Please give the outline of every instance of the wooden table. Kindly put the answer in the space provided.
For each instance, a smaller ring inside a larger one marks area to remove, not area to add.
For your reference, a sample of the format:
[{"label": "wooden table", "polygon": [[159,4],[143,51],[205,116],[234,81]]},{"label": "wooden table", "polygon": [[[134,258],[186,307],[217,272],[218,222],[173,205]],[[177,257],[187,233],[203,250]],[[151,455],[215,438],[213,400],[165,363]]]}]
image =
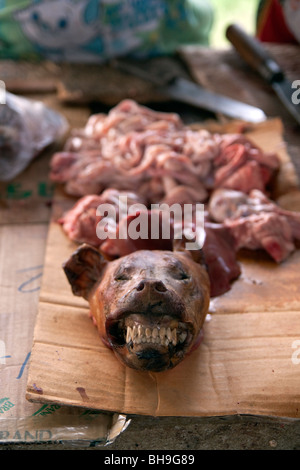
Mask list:
[{"label": "wooden table", "polygon": [[[34,161],[25,171],[11,182],[0,184],[0,232],[1,236],[0,257],[0,295],[3,300],[0,312],[1,327],[9,328],[13,336],[20,339],[23,345],[16,364],[24,367],[22,371],[26,376],[26,351],[30,351],[43,261],[48,223],[51,215],[51,199],[54,191],[48,176],[48,165],[53,151],[52,147]],[[246,416],[236,416],[217,418],[156,418],[135,416],[126,431],[110,446],[108,450],[165,449],[188,450],[207,449],[300,449],[300,421],[296,420]],[[59,66],[47,63],[39,64],[18,64],[2,62],[2,77],[8,90],[42,101],[66,116],[72,127],[80,127],[84,125],[89,114],[100,106],[94,102],[100,100],[104,108],[115,104],[121,99],[129,96],[142,102],[154,101],[159,106],[162,98],[147,84],[126,79],[120,88],[120,76],[110,86],[109,101],[103,89],[112,71],[98,66],[87,67]],[[299,129],[268,86],[244,64],[233,50],[214,50],[202,48],[188,47],[180,52],[194,79],[208,88],[262,108],[269,117],[279,116],[283,120],[288,151],[300,175],[300,134]],[[298,46],[268,46],[291,80],[300,79],[300,54]],[[19,292],[30,294],[23,301],[24,308],[32,310],[32,316],[25,329],[21,322],[12,323],[5,314],[15,307],[21,313],[20,303],[15,296],[15,286]],[[28,443],[17,442],[11,443],[8,438],[0,448],[62,448],[57,442]],[[20,402],[24,400],[21,388],[27,384],[24,380],[18,395]],[[26,275],[24,269],[24,262],[29,270]],[[18,243],[18,249],[13,251],[14,243]],[[199,117],[206,115],[200,112]]]}]

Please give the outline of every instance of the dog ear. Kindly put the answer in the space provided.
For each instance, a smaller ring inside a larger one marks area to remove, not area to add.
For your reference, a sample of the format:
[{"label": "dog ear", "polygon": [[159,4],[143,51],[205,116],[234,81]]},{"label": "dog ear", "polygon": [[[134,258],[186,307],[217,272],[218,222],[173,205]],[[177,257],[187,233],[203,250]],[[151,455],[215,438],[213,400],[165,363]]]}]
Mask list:
[{"label": "dog ear", "polygon": [[63,265],[63,269],[70,284],[74,295],[83,297],[84,299],[88,300],[90,293],[95,286],[101,279],[104,270],[108,262],[103,257],[101,253],[95,248],[87,244],[83,244],[77,249]]},{"label": "dog ear", "polygon": [[185,248],[188,241],[183,237],[182,239],[173,241],[173,251],[176,252],[180,252],[184,253],[188,256],[195,262],[206,267],[205,257],[204,255],[203,248],[189,249]]}]

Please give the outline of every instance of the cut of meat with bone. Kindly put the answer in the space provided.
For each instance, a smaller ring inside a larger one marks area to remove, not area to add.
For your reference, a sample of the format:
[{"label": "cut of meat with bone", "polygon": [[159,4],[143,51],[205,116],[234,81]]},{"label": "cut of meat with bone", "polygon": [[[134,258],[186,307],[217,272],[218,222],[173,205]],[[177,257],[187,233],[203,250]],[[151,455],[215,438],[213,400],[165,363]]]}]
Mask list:
[{"label": "cut of meat with bone", "polygon": [[235,219],[248,216],[252,214],[259,214],[262,212],[267,212],[282,211],[279,207],[259,190],[253,190],[248,195],[241,191],[225,189],[217,189],[211,194],[208,206],[209,214],[212,220],[219,223],[223,222],[227,219]]},{"label": "cut of meat with bone", "polygon": [[292,230],[287,218],[278,214],[265,212],[267,213],[255,214],[239,219],[226,219],[225,225],[233,236],[235,241],[235,245],[236,249],[245,248],[253,250],[264,249],[276,262],[281,262],[287,258],[295,249]]},{"label": "cut of meat with bone", "polygon": [[211,196],[209,204],[209,213],[211,218],[217,222],[222,223],[230,232],[234,239],[234,244],[236,249],[246,248],[254,250],[259,249],[264,249],[275,261],[280,262],[287,258],[290,253],[294,251],[296,241],[300,240],[300,214],[280,208],[276,203],[268,198],[259,190],[253,190],[247,195],[238,191],[220,190],[215,191]]},{"label": "cut of meat with bone", "polygon": [[[100,195],[90,195],[80,198],[71,209],[64,214],[58,221],[62,226],[65,232],[71,240],[81,243],[88,243],[94,246],[99,247],[103,242],[97,234],[97,226],[104,216],[107,223],[107,230],[116,230],[116,223],[119,223],[120,216],[123,212],[127,217],[127,211],[126,207],[122,207],[122,204],[130,205],[138,203],[144,203],[144,201],[133,192],[124,192],[109,188]],[[100,205],[105,209],[105,204],[111,205],[114,209],[114,214],[109,225],[109,217],[106,215],[97,214],[97,210]]]},{"label": "cut of meat with bone", "polygon": [[71,240],[82,243],[89,243],[94,246],[98,246],[99,242],[96,232],[96,227],[98,222],[96,214],[97,208],[102,201],[102,197],[97,195],[91,195],[82,198],[76,203],[72,209],[64,214],[58,221],[62,226],[65,232]]}]

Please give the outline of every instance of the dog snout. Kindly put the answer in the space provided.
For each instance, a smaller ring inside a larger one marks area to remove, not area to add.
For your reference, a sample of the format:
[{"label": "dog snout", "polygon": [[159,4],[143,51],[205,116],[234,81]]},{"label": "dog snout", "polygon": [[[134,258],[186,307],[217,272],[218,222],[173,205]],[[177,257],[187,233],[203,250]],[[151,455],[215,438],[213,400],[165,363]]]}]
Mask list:
[{"label": "dog snout", "polygon": [[138,292],[149,293],[153,292],[154,293],[163,293],[167,291],[167,289],[165,285],[162,281],[158,280],[146,279],[140,281],[136,287],[136,291]]}]

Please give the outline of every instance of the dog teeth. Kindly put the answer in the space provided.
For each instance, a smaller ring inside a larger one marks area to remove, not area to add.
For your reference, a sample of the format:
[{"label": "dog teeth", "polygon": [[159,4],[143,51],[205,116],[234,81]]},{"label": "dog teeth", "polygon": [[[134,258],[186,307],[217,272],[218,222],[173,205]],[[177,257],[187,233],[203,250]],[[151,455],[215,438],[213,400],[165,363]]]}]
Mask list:
[{"label": "dog teeth", "polygon": [[166,328],[165,327],[161,327],[163,328],[160,328],[159,332],[159,336],[161,340],[161,342],[163,342],[165,337],[166,332]]},{"label": "dog teeth", "polygon": [[168,327],[166,333],[167,337],[170,343],[172,340],[172,336],[171,329],[172,328]]},{"label": "dog teeth", "polygon": [[178,339],[179,339],[180,343],[183,343],[185,340],[187,336],[187,332],[186,331],[182,331],[184,332],[181,332]]},{"label": "dog teeth", "polygon": [[177,343],[177,329],[175,328],[171,331],[172,343],[175,346]]},{"label": "dog teeth", "polygon": [[137,332],[139,338],[142,338],[144,331],[143,327],[140,325],[138,325]]},{"label": "dog teeth", "polygon": [[127,328],[126,341],[126,343],[129,343],[130,342],[132,338],[131,334],[132,330],[131,328]]},{"label": "dog teeth", "polygon": [[135,344],[148,343],[159,344],[167,346],[171,343],[174,347],[178,343],[182,343],[186,340],[187,336],[187,331],[182,330],[183,325],[182,322],[179,328],[163,327],[165,326],[160,327],[159,325],[153,328],[147,327],[145,328],[141,325],[127,326],[126,335],[126,344],[131,342]]}]

